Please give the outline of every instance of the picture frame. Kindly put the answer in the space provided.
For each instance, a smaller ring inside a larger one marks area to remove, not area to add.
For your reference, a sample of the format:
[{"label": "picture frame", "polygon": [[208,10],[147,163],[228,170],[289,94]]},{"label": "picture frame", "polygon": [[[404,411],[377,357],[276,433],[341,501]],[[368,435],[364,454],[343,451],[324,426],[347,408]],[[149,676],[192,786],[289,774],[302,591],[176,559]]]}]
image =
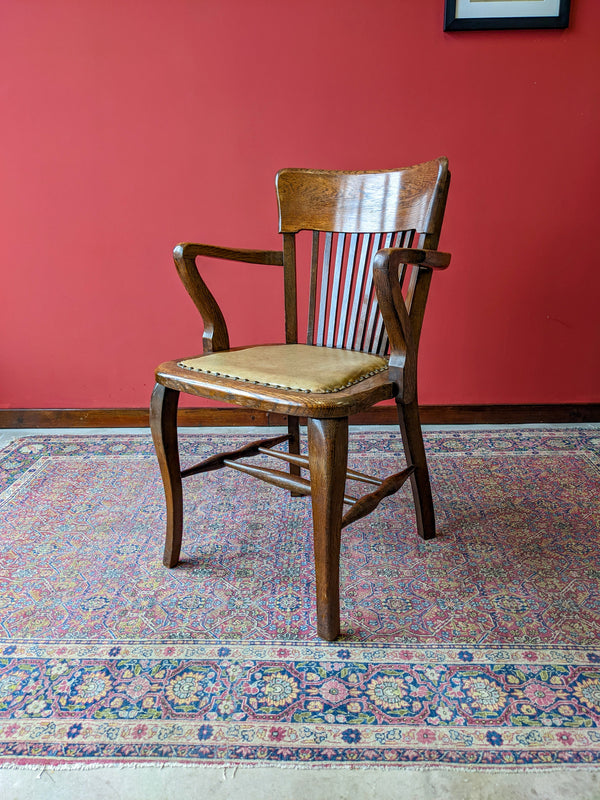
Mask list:
[{"label": "picture frame", "polygon": [[475,30],[531,29],[567,28],[569,23],[570,0],[445,0],[444,31]]}]

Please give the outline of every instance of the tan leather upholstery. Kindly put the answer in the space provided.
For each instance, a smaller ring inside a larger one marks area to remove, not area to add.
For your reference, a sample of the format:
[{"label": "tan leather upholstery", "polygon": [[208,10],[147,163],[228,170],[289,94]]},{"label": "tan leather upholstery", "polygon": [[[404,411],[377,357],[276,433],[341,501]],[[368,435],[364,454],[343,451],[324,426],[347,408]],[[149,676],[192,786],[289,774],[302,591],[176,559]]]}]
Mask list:
[{"label": "tan leather upholstery", "polygon": [[387,359],[380,356],[354,351],[298,344],[258,346],[209,354],[180,361],[179,366],[188,369],[249,382],[309,393],[327,393],[339,391],[387,369]]}]

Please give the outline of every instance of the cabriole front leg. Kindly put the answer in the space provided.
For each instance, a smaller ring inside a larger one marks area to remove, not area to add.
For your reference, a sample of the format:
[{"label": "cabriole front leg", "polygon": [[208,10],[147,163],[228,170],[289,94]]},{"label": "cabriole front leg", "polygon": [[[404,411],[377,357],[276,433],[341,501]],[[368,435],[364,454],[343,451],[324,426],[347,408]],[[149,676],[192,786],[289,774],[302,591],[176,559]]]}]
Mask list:
[{"label": "cabriole front leg", "polygon": [[307,424],[313,522],[317,612],[317,635],[328,641],[336,639],[340,632],[339,565],[342,513],[347,464],[348,432],[348,419],[308,419]]},{"label": "cabriole front leg", "polygon": [[177,411],[179,392],[168,388],[160,384],[156,384],[152,396],[150,408],[150,423],[153,440],[160,467],[165,494],[167,519],[166,526],[166,537],[163,564],[171,569],[178,564],[182,538],[183,510],[182,485],[177,435]]}]

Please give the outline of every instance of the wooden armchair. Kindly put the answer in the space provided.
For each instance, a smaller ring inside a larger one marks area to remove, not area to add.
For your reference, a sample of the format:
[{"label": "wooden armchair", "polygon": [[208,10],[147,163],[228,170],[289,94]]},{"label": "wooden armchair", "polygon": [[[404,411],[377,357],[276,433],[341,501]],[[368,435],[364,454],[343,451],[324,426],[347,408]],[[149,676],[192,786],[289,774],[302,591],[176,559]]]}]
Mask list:
[{"label": "wooden armchair", "polygon": [[[416,509],[417,533],[426,540],[435,536],[435,520],[417,402],[417,352],[432,270],[448,267],[450,255],[436,251],[450,178],[445,157],[405,169],[357,173],[284,168],[276,177],[282,251],[238,250],[192,243],[178,244],[173,254],[178,273],[204,320],[203,355],[158,366],[151,404],[151,428],[166,493],[167,525],[164,564],[172,568],[178,563],[182,534],[182,478],[227,466],[300,495],[312,495],[318,636],[331,641],[339,635],[339,561],[341,529],[373,511],[384,498],[394,493],[410,478]],[[282,267],[285,297],[285,343],[231,349],[223,313],[198,272],[195,261],[201,256]],[[235,451],[217,455],[181,472],[177,439],[177,405],[180,391],[256,409],[288,415],[288,433],[255,442]],[[408,467],[383,480],[347,469],[348,417],[390,397],[396,400]],[[296,292],[296,234],[303,230],[313,231],[307,344],[298,344]],[[288,464],[283,471],[241,460],[264,453]],[[345,494],[346,478],[364,483],[373,489],[359,498]],[[308,457],[300,454],[299,418],[307,418]],[[272,449],[287,441],[287,451]]]}]

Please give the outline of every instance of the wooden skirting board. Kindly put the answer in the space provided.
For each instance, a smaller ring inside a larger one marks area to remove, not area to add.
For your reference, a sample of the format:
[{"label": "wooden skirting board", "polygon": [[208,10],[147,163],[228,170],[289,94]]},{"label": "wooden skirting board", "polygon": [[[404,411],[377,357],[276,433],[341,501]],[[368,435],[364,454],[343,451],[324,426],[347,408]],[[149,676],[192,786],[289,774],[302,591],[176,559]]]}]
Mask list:
[{"label": "wooden skirting board", "polygon": [[[590,422],[600,422],[600,403],[579,404],[491,405],[430,405],[420,407],[421,421],[425,425],[460,424],[585,423]],[[0,429],[41,428],[148,427],[149,421],[148,409],[143,408],[104,408],[100,409],[0,409]],[[180,408],[178,417],[179,425],[193,427],[279,426],[286,423],[286,416],[238,408],[206,408]],[[350,418],[350,424],[373,425],[397,424],[396,408],[392,405],[382,405]]]}]

